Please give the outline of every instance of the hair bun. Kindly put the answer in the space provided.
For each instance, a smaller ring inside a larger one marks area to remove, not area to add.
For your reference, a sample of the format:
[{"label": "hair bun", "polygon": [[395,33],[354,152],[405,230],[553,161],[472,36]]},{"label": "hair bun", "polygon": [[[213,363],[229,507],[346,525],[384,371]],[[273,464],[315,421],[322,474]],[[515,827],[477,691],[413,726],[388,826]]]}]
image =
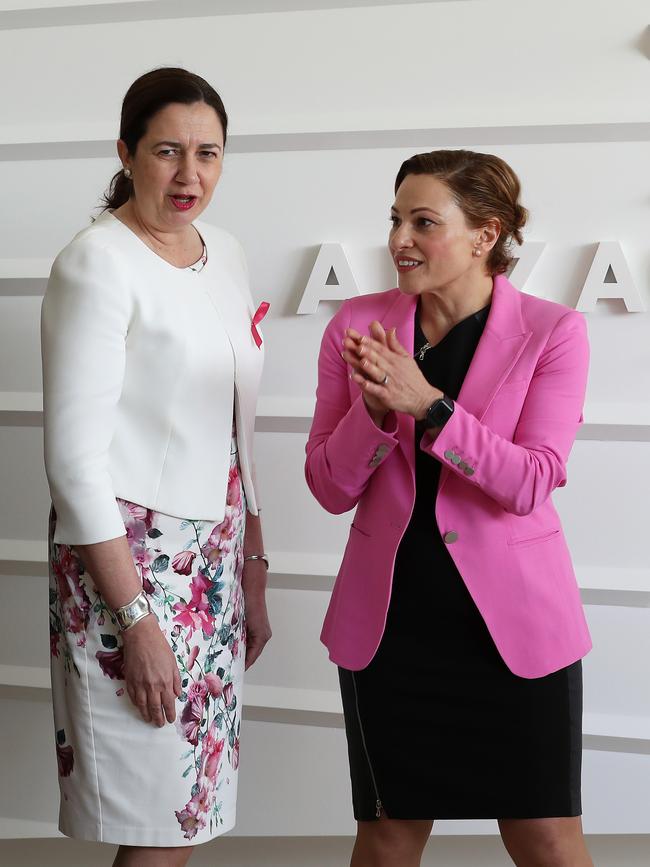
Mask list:
[{"label": "hair bun", "polygon": [[510,234],[517,244],[521,245],[523,241],[523,236],[521,231],[526,224],[529,216],[527,209],[518,202],[516,202],[513,209],[513,225]]}]

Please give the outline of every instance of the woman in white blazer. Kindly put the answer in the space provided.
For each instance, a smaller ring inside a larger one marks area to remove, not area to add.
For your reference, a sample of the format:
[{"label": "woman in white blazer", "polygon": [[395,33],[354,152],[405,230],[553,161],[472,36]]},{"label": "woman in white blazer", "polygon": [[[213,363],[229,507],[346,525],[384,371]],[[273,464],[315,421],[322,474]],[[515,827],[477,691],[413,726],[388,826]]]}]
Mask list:
[{"label": "woman in white blazer", "polygon": [[192,847],[230,829],[234,825],[241,716],[241,679],[271,636],[265,604],[266,567],[254,480],[252,449],[257,392],[264,356],[258,326],[265,304],[255,313],[241,247],[227,232],[195,221],[210,201],[221,172],[228,120],[221,98],[206,81],[182,69],[158,69],[135,80],[124,98],[118,151],[123,168],[112,180],[102,215],[73,239],[54,262],[42,309],[45,458],[53,505],[50,524],[50,611],[53,695],[61,799],[60,828],[67,836],[121,844],[114,865],[173,867],[187,863]]}]

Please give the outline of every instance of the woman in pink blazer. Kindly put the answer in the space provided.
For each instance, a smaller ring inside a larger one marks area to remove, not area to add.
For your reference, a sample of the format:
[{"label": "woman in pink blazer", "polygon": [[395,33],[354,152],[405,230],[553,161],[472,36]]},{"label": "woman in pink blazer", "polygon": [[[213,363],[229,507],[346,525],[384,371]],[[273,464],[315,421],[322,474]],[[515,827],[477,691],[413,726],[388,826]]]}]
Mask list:
[{"label": "woman in pink blazer", "polygon": [[508,854],[519,867],[591,867],[582,834],[580,795],[582,689],[580,660],[591,645],[566,542],[550,495],[567,481],[566,462],[581,420],[588,365],[588,345],[583,317],[571,309],[518,292],[507,279],[510,240],[520,243],[527,213],[519,201],[520,185],[512,169],[498,157],[464,151],[436,151],[406,160],[397,175],[389,248],[399,275],[399,288],[346,301],[327,327],[321,346],[316,411],[307,446],[306,477],[312,493],[329,513],[356,511],[321,636],[339,670],[349,750],[354,811],[359,826],[352,867],[417,867],[435,818],[497,818]]}]

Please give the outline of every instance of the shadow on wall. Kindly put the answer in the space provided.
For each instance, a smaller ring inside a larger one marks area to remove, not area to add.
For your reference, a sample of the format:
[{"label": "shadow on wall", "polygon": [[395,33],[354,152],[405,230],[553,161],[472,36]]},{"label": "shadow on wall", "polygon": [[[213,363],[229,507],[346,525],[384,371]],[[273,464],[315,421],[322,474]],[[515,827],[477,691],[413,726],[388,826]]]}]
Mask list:
[{"label": "shadow on wall", "polygon": [[642,53],[646,59],[650,60],[650,25],[648,25],[642,32],[639,38],[633,42],[633,47]]}]

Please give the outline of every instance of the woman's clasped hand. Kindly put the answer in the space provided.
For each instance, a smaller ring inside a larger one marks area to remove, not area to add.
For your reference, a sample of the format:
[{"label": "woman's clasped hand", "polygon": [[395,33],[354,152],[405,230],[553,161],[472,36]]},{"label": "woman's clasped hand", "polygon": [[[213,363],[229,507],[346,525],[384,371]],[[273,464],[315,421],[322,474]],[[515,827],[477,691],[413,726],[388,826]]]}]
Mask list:
[{"label": "woman's clasped hand", "polygon": [[386,331],[380,322],[374,320],[369,327],[369,335],[364,335],[352,328],[346,329],[341,356],[351,369],[351,377],[362,389],[365,402],[374,417],[392,411],[410,414],[417,420],[423,419],[432,403],[443,396],[442,392],[428,383],[411,355],[404,348],[398,340],[395,327]]}]

